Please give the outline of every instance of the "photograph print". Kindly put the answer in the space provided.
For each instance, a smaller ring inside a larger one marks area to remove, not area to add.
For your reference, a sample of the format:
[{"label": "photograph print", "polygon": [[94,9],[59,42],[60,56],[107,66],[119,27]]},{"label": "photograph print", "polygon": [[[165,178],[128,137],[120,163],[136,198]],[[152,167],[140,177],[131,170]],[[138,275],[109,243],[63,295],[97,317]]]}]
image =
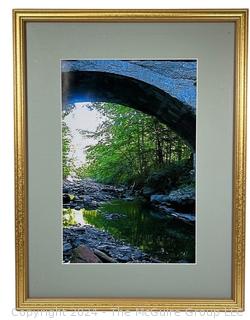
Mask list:
[{"label": "photograph print", "polygon": [[196,212],[195,208],[196,166],[195,158],[196,150],[197,60],[61,60],[62,106],[62,219],[62,260],[63,264],[76,263],[159,263],[190,264],[196,263]]}]

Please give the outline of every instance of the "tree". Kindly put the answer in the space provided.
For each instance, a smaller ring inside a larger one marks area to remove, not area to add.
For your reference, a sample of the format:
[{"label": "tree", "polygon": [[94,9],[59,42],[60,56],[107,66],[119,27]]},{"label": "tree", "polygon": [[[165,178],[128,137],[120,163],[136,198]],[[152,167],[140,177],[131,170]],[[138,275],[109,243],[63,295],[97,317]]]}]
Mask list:
[{"label": "tree", "polygon": [[71,169],[72,161],[69,155],[70,151],[70,146],[71,138],[70,134],[69,129],[65,122],[63,120],[62,125],[62,147],[63,173],[63,178],[66,178],[70,173]]},{"label": "tree", "polygon": [[87,163],[77,171],[83,177],[90,177],[100,182],[111,183],[125,183],[129,184],[134,183],[138,184],[143,183],[149,174],[155,170],[173,165],[175,163],[181,163],[185,160],[189,159],[191,155],[191,150],[173,131],[154,117],[125,106],[109,103],[94,103],[92,108],[98,110],[103,116],[103,120],[95,132],[91,132],[82,130],[82,134],[89,137],[94,137],[98,142],[94,145],[87,148]]}]

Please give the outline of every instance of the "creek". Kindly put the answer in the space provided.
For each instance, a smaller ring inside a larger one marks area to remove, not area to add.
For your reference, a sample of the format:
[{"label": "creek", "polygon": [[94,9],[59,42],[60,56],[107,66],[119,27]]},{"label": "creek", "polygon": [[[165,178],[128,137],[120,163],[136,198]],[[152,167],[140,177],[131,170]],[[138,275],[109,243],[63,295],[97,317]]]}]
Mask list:
[{"label": "creek", "polygon": [[77,223],[78,226],[84,226],[89,225],[98,230],[103,231],[111,235],[115,239],[136,248],[152,257],[153,258],[162,262],[173,263],[195,263],[195,224],[189,224],[171,215],[166,214],[157,208],[152,206],[142,198],[138,197],[133,199],[110,199],[106,201],[102,201],[96,208],[86,208],[86,206],[79,209],[69,208],[73,223]]}]

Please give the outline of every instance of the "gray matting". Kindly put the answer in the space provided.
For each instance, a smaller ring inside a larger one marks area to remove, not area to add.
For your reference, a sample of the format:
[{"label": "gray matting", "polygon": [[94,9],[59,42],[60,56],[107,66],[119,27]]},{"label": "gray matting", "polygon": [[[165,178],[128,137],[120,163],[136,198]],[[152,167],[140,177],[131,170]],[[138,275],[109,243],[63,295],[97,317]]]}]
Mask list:
[{"label": "gray matting", "polygon": [[[29,233],[29,297],[160,297],[207,298],[211,297],[228,298],[231,294],[231,262],[232,166],[233,105],[234,23],[61,23],[32,23],[27,24],[28,113],[28,133]],[[62,265],[61,257],[61,120],[60,59],[173,59],[198,58],[197,153],[197,265],[143,264]]]}]

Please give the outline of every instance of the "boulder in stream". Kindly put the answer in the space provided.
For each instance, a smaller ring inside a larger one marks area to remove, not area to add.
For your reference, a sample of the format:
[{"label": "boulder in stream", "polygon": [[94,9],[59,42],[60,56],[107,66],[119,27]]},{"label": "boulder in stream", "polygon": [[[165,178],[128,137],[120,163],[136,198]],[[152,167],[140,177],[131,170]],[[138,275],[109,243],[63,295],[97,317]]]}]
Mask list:
[{"label": "boulder in stream", "polygon": [[71,262],[74,263],[102,263],[102,261],[96,256],[92,250],[85,245],[82,244],[77,247],[77,248],[73,250],[73,253]]},{"label": "boulder in stream", "polygon": [[186,187],[180,188],[176,190],[172,191],[168,194],[157,194],[151,195],[150,200],[152,203],[163,204],[167,205],[169,207],[173,208],[178,211],[185,212],[194,212],[195,210],[195,191],[194,187],[188,186]]}]

